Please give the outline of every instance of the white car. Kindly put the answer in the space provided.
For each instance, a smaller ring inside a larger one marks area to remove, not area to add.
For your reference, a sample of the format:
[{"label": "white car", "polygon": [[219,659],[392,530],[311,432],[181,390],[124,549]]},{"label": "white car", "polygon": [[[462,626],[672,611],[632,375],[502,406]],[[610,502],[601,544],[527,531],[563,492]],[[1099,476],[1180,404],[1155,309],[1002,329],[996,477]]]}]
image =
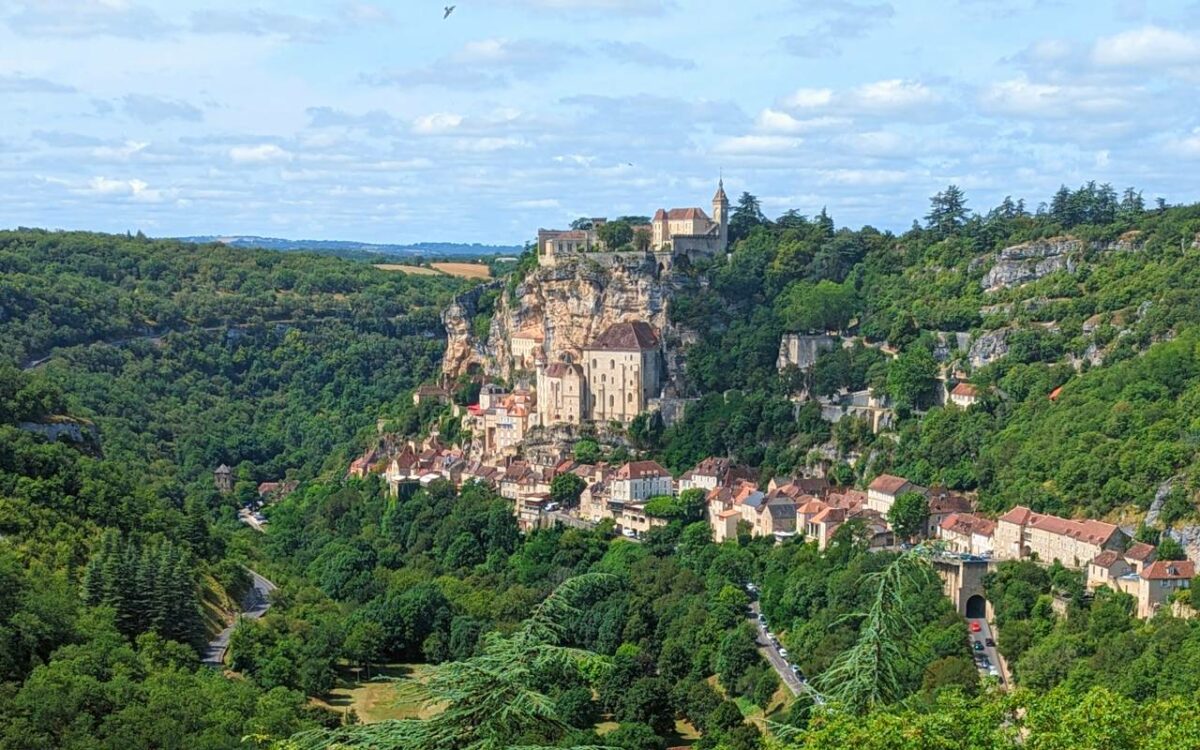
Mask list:
[{"label": "white car", "polygon": [[778,650],[779,654],[781,657],[786,659],[788,656],[788,652],[786,648],[780,647]]}]

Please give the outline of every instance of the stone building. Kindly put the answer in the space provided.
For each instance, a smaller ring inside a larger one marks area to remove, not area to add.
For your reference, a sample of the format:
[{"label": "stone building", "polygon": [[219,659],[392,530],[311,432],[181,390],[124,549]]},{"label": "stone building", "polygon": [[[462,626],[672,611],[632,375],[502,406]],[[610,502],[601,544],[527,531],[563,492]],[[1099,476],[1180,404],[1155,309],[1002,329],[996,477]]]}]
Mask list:
[{"label": "stone building", "polygon": [[577,424],[587,421],[630,423],[638,414],[646,411],[651,400],[658,396],[662,388],[662,352],[658,335],[649,324],[640,321],[614,324],[583,349],[583,363],[578,365],[565,356],[562,361],[547,365],[542,359],[537,362],[538,418],[543,427],[558,424]]},{"label": "stone building", "polygon": [[582,351],[587,371],[588,399],[591,421],[629,423],[639,414],[646,410],[649,400],[657,396],[661,388],[661,348],[658,335],[648,323],[638,322],[613,325]]},{"label": "stone building", "polygon": [[1093,520],[1072,520],[1035,512],[1026,507],[1017,506],[998,519],[994,535],[994,554],[997,559],[1035,559],[1047,565],[1057,560],[1067,567],[1081,569],[1107,549],[1122,551],[1127,541],[1126,535],[1115,525]]},{"label": "stone building", "polygon": [[[688,258],[712,257],[727,250],[730,206],[721,180],[712,201],[712,217],[699,207],[658,209],[649,227],[634,227],[635,231],[650,231],[650,252]],[[539,229],[537,242],[539,266],[555,267],[561,259],[601,250],[617,250],[604,247],[597,230],[607,222],[603,217],[588,220],[587,229],[557,230]]]},{"label": "stone building", "polygon": [[219,493],[228,494],[232,492],[234,488],[234,482],[232,470],[229,466],[222,464],[214,471],[214,483]]},{"label": "stone building", "polygon": [[512,336],[510,344],[514,368],[521,370],[530,370],[535,366],[537,358],[543,353],[544,334],[540,327],[534,326],[529,326]]}]

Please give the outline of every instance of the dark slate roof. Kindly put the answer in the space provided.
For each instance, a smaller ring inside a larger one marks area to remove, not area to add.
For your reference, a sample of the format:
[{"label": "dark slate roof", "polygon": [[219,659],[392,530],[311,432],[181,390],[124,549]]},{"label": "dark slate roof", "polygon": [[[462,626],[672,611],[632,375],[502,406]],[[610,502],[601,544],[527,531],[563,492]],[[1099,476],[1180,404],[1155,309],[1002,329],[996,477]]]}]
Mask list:
[{"label": "dark slate roof", "polygon": [[656,349],[659,345],[659,336],[648,323],[641,321],[614,324],[602,333],[588,348],[602,350],[639,351]]}]

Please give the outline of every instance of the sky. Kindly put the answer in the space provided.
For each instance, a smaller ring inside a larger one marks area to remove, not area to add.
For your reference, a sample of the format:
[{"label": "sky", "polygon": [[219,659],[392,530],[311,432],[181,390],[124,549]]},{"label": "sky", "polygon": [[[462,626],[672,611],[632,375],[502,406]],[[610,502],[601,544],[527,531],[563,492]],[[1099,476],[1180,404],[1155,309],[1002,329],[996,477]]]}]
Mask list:
[{"label": "sky", "polygon": [[826,207],[839,225],[902,230],[927,211],[929,196],[953,182],[966,190],[970,207],[984,212],[1010,194],[1034,207],[1061,185],[1097,180],[1177,203],[1200,202],[1200,0],[462,0],[445,20],[442,6],[455,0],[235,2],[128,0],[0,0],[0,225],[136,232],[159,236],[242,234],[389,243],[448,241],[516,244],[580,216],[651,214],[659,207],[709,206],[719,175],[732,199],[749,190],[772,218],[791,208],[809,216]]}]

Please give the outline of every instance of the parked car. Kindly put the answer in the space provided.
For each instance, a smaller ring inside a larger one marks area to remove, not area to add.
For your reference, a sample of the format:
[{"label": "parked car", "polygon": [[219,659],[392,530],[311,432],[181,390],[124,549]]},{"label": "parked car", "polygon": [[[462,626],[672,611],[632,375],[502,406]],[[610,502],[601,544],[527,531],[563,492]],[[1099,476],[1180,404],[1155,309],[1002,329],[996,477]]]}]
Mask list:
[{"label": "parked car", "polygon": [[755,584],[751,583],[746,583],[745,587],[746,591],[752,594],[757,593],[758,590]]},{"label": "parked car", "polygon": [[977,640],[972,642],[972,647],[976,652],[980,652],[984,650],[984,646],[983,642]]},{"label": "parked car", "polygon": [[981,624],[977,621],[971,621],[969,627],[970,631],[977,633],[981,631]]},{"label": "parked car", "polygon": [[984,655],[979,661],[979,666],[985,670],[991,668],[991,663],[989,659]]},{"label": "parked car", "polygon": [[991,648],[995,648],[996,644],[993,638],[987,637],[985,641],[987,647]]},{"label": "parked car", "polygon": [[992,665],[988,667],[988,672],[989,676],[996,677],[1000,676],[999,672],[996,666]]},{"label": "parked car", "polygon": [[778,652],[781,657],[786,659],[788,655],[787,649],[782,647],[778,647]]}]

